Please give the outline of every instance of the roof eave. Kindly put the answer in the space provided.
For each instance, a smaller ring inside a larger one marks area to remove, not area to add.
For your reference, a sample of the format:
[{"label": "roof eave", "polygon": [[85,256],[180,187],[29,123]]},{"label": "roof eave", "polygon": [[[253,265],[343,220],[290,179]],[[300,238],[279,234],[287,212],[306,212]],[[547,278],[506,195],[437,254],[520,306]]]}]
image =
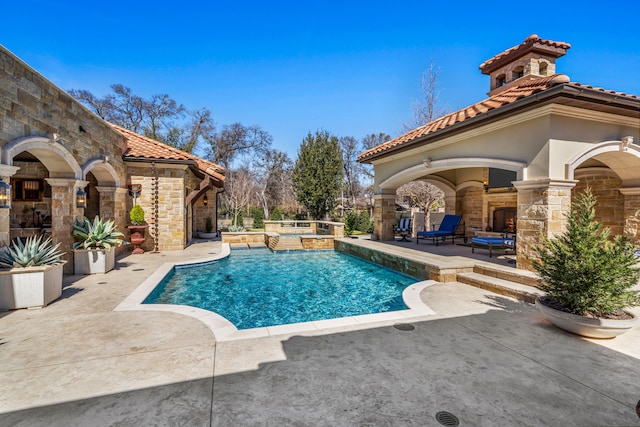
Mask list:
[{"label": "roof eave", "polygon": [[370,163],[375,160],[397,153],[408,150],[427,141],[440,139],[444,136],[462,131],[468,128],[476,126],[481,122],[494,121],[507,114],[562,95],[587,98],[602,103],[610,104],[614,102],[625,108],[638,108],[640,104],[640,99],[634,99],[614,93],[609,93],[589,88],[572,85],[568,83],[563,83],[498,108],[490,110],[463,121],[428,134],[380,152],[358,159],[358,163]]},{"label": "roof eave", "polygon": [[163,164],[180,164],[188,166],[195,174],[201,178],[207,175],[211,177],[214,186],[221,188],[224,186],[224,176],[220,172],[221,177],[217,176],[213,173],[209,173],[200,169],[196,161],[191,159],[183,160],[160,158],[139,157],[127,156],[123,156],[123,161],[145,163],[149,163],[153,162]]}]

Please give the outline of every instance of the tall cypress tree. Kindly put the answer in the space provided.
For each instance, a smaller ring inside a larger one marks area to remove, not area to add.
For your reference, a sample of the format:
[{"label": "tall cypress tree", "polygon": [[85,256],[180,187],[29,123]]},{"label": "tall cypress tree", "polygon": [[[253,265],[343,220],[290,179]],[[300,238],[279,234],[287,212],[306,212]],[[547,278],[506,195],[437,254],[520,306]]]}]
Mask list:
[{"label": "tall cypress tree", "polygon": [[338,196],[342,187],[342,156],[339,144],[338,138],[325,131],[316,131],[315,135],[310,133],[302,141],[292,175],[293,186],[299,201],[315,219],[321,219],[336,206]]}]

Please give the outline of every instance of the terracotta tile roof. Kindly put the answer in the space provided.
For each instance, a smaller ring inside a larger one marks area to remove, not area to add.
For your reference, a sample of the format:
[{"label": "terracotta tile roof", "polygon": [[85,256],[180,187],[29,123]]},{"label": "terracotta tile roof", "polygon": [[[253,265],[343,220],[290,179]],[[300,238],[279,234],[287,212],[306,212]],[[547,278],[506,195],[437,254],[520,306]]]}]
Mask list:
[{"label": "terracotta tile roof", "polygon": [[554,54],[558,57],[563,56],[567,49],[568,49],[572,46],[567,43],[541,39],[538,35],[532,34],[520,44],[506,50],[483,62],[479,67],[484,73],[489,72],[485,69],[491,68],[491,65],[507,57],[515,57],[520,56],[532,49],[542,49],[549,53],[547,48],[555,49],[557,52]]},{"label": "terracotta tile roof", "polygon": [[570,82],[568,76],[561,74],[538,78],[524,79],[515,86],[509,88],[484,100],[455,112],[448,114],[422,126],[408,132],[396,138],[375,147],[359,155],[359,160],[363,160],[386,151],[421,138],[438,131],[470,119],[478,115],[489,111],[498,109],[519,100],[543,91],[560,84],[566,84],[578,88],[584,88],[617,95],[636,100],[640,99],[638,96],[593,87]]},{"label": "terracotta tile roof", "polygon": [[170,160],[181,161],[191,161],[195,163],[200,171],[207,174],[220,181],[224,181],[224,169],[220,166],[212,162],[207,161],[196,156],[134,132],[114,124],[109,123],[112,127],[124,136],[126,140],[127,149],[123,155],[128,158]]}]

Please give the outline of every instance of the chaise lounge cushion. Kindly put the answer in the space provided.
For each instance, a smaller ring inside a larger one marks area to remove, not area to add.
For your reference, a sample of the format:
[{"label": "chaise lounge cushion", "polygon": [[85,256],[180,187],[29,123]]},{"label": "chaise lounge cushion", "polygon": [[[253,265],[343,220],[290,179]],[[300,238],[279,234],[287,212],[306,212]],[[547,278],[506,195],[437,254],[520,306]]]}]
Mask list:
[{"label": "chaise lounge cushion", "polygon": [[474,237],[471,239],[472,245],[472,253],[474,253],[476,247],[489,247],[489,256],[492,257],[492,252],[493,248],[503,249],[508,249],[515,250],[515,238],[505,237]]},{"label": "chaise lounge cushion", "polygon": [[438,245],[438,238],[446,238],[447,236],[451,236],[453,241],[455,238],[456,232],[459,225],[461,221],[462,217],[461,215],[454,215],[448,214],[443,217],[443,219],[438,229],[439,230],[427,231],[422,231],[417,233],[416,244],[420,238],[432,238],[435,244]]}]

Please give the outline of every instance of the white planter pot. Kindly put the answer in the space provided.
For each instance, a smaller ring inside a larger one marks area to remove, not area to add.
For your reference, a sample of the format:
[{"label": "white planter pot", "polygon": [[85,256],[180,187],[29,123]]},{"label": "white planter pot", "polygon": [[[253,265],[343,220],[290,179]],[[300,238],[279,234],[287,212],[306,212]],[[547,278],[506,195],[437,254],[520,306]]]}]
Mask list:
[{"label": "white planter pot", "polygon": [[566,331],[582,336],[592,338],[613,338],[624,333],[640,324],[640,319],[631,313],[626,312],[634,318],[626,320],[604,319],[590,318],[560,311],[547,306],[540,302],[538,297],[535,304],[543,316],[557,327]]},{"label": "white planter pot", "polygon": [[217,233],[215,232],[208,232],[210,233],[204,232],[197,232],[199,238],[204,239],[213,239],[217,237]]},{"label": "white planter pot", "polygon": [[63,266],[67,261],[62,261],[54,265],[34,267],[5,269],[0,271],[0,310],[6,310],[37,307],[44,307],[61,296],[62,292]]},{"label": "white planter pot", "polygon": [[111,250],[107,251],[103,249],[78,249],[74,250],[74,274],[78,275],[99,274],[103,274],[112,270],[115,266],[115,248],[111,248]]}]

